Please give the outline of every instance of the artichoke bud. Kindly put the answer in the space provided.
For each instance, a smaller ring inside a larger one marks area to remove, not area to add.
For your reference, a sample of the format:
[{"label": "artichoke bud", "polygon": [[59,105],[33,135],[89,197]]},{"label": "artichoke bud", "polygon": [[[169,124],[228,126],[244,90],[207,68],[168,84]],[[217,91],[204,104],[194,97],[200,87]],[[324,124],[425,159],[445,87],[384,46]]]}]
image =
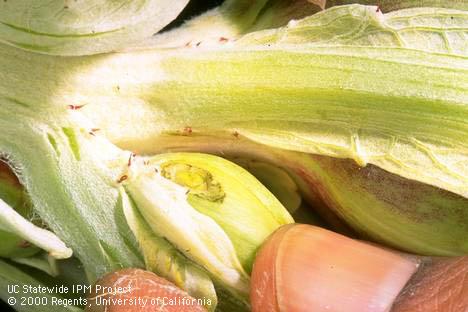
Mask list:
[{"label": "artichoke bud", "polygon": [[[19,182],[16,176],[8,165],[0,160],[0,198],[5,202],[24,218],[30,218],[32,211],[32,206],[28,196],[22,186]],[[5,229],[0,226],[0,239],[2,242],[0,245],[0,257],[12,258],[23,257],[28,257],[37,253],[40,249],[34,246],[19,236]]]},{"label": "artichoke bud", "polygon": [[[154,235],[165,239],[185,257],[205,270],[211,278],[216,287],[229,292],[243,303],[247,302],[251,271],[256,252],[267,237],[280,226],[294,221],[286,209],[256,178],[239,166],[227,160],[211,155],[192,153],[173,153],[158,155],[132,166],[127,180],[122,183],[126,193]],[[135,230],[130,226],[135,235]]]}]

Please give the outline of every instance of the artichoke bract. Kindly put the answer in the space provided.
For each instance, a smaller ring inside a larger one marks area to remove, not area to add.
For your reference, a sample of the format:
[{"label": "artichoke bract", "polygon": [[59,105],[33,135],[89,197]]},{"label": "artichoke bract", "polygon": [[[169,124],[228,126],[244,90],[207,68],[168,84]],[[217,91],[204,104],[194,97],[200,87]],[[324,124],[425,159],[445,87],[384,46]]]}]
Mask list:
[{"label": "artichoke bract", "polygon": [[[248,305],[248,298],[250,275],[256,252],[267,237],[280,226],[294,221],[282,204],[258,181],[244,169],[224,159],[211,155],[192,153],[176,153],[172,154],[162,154],[132,165],[128,177],[123,183],[126,193],[156,237],[163,238],[174,247],[187,259],[199,265],[213,280],[214,284],[228,292],[244,305]],[[147,251],[141,241],[142,236],[137,231],[133,230],[144,255]]]}]

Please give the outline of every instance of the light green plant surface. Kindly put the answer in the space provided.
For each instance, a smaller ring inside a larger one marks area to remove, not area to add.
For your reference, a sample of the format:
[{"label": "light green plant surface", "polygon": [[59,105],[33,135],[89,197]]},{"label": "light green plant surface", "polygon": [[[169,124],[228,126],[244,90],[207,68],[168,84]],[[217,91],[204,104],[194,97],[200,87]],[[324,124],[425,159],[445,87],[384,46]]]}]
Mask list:
[{"label": "light green plant surface", "polygon": [[[56,57],[29,53],[3,44],[0,49],[0,149],[19,169],[19,175],[39,215],[82,262],[91,282],[104,273],[123,267],[142,267],[144,263],[134,243],[122,229],[129,226],[119,213],[119,180],[126,171],[130,153],[119,148],[150,154],[169,148],[202,151],[203,138],[222,144],[209,146],[215,154],[230,146],[222,146],[238,139],[259,149],[302,155],[308,153],[352,159],[360,165],[372,164],[399,176],[431,185],[426,199],[414,197],[416,208],[421,202],[421,213],[431,209],[444,212],[438,217],[419,222],[398,211],[386,209],[396,206],[385,201],[400,194],[387,193],[384,199],[366,189],[366,179],[347,180],[349,169],[309,160],[292,161],[288,170],[305,170],[322,187],[318,195],[311,192],[302,181],[302,188],[311,201],[318,198],[335,208],[340,216],[370,237],[410,251],[433,254],[466,254],[466,202],[468,179],[468,111],[467,107],[468,69],[466,39],[468,13],[449,9],[414,9],[383,15],[374,7],[346,6],[332,9],[276,30],[262,30],[225,45],[190,47],[175,49],[152,49],[78,57]],[[382,216],[386,211],[389,223],[382,225]],[[363,190],[370,192],[349,201]],[[338,185],[349,191],[348,198]],[[406,209],[414,209],[410,200]],[[427,47],[427,40],[437,44]],[[275,163],[288,160],[280,157]],[[395,181],[388,181],[390,189]]]}]

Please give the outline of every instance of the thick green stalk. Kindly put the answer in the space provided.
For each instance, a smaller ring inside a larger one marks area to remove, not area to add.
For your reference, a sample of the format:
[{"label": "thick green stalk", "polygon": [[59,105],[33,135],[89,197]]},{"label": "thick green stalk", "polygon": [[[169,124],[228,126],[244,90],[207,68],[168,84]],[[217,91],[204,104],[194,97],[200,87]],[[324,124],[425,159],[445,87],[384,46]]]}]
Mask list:
[{"label": "thick green stalk", "polygon": [[[126,105],[120,105],[105,95],[100,107],[91,105],[82,111],[107,131],[112,141],[125,146],[149,143],[160,133],[179,133],[188,132],[210,133],[222,130],[234,135],[238,133],[260,143],[280,148],[343,158],[351,158],[362,165],[370,163],[407,178],[427,183],[467,196],[467,143],[466,69],[468,64],[464,58],[444,56],[415,51],[402,51],[398,49],[369,49],[359,48],[311,48],[306,51],[224,51],[199,54],[189,53],[170,56],[159,64],[168,76],[164,81],[151,85],[119,85]],[[133,102],[137,108],[132,113],[123,108]],[[113,110],[113,116],[101,114]],[[157,65],[150,61],[149,67]]]},{"label": "thick green stalk", "polygon": [[[242,134],[257,142],[281,148],[344,158],[352,158],[362,165],[371,163],[408,178],[435,185],[466,196],[467,175],[465,166],[467,142],[466,69],[468,65],[465,58],[390,48],[337,47],[333,48],[310,47],[305,50],[279,50],[221,51],[198,53],[190,51],[171,54],[143,52],[102,57],[102,61],[89,59],[89,63],[100,67],[90,70],[75,59],[56,62],[47,58],[34,58],[36,66],[34,72],[2,71],[6,79],[0,88],[5,98],[14,98],[17,107],[22,103],[49,103],[50,110],[55,106],[63,112],[69,104],[86,105],[81,111],[94,122],[94,127],[105,129],[107,136],[116,143],[129,148],[143,144],[149,144],[162,133],[179,133],[190,132],[209,133],[218,131]],[[42,89],[50,89],[50,85],[41,86],[38,81],[31,81],[35,73],[50,73],[45,78],[59,87],[46,98]],[[4,49],[2,59],[20,63],[25,55],[13,50]],[[11,82],[24,77],[24,81],[17,90],[11,88]],[[156,72],[147,72],[150,67]]]}]

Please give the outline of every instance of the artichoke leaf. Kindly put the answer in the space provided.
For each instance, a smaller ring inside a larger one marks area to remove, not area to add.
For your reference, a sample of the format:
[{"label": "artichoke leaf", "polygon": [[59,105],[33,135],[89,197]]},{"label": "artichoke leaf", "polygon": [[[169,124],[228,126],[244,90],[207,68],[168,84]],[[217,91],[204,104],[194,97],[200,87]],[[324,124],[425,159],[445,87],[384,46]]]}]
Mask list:
[{"label": "artichoke leaf", "polygon": [[91,0],[69,1],[45,1],[19,0],[17,1],[1,1],[0,6],[0,41],[23,49],[41,53],[59,55],[86,55],[114,51],[134,42],[150,37],[172,21],[185,6],[189,0],[141,0],[95,1]]}]

